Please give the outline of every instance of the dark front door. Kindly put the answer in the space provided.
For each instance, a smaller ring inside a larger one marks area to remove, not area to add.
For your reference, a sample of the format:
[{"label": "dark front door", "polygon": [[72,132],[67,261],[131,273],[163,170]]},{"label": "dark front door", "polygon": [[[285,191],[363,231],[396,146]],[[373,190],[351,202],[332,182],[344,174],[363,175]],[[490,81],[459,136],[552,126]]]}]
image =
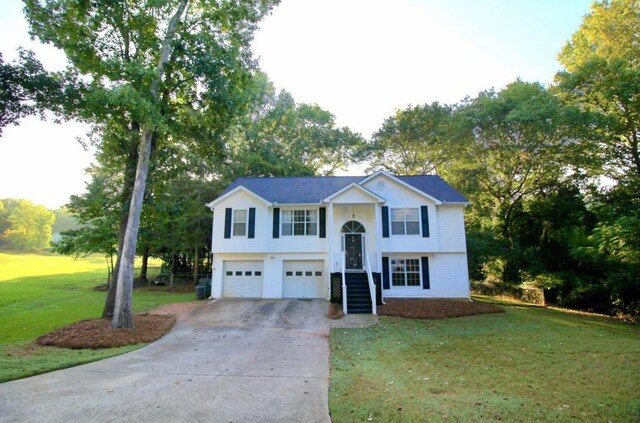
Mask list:
[{"label": "dark front door", "polygon": [[362,263],[362,235],[358,234],[345,234],[346,267],[346,269],[351,270],[357,269],[360,270],[363,268]]}]

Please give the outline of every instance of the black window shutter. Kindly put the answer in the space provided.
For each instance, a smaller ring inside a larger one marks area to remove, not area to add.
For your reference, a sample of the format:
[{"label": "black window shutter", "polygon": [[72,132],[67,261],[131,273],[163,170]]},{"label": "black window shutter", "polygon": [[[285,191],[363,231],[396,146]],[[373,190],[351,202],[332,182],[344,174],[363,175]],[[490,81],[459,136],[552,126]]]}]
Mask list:
[{"label": "black window shutter", "polygon": [[383,285],[383,289],[390,289],[390,283],[389,278],[390,280],[389,269],[389,258],[387,257],[382,257],[382,273]]},{"label": "black window shutter", "polygon": [[255,208],[249,208],[248,230],[248,238],[255,238]]},{"label": "black window shutter", "polygon": [[225,211],[225,219],[224,234],[224,238],[227,239],[231,237],[231,232],[232,212],[232,208],[226,208]]},{"label": "black window shutter", "polygon": [[280,208],[274,208],[273,211],[273,238],[279,238],[280,215]]},{"label": "black window shutter", "polygon": [[326,238],[326,207],[320,207],[319,210],[319,238]]},{"label": "black window shutter", "polygon": [[384,238],[388,238],[389,236],[389,213],[388,206],[383,206],[382,209],[382,237]]},{"label": "black window shutter", "polygon": [[429,206],[421,206],[421,210],[422,232],[422,237],[430,237],[429,228],[428,207]]},{"label": "black window shutter", "polygon": [[421,257],[422,277],[422,285],[423,289],[430,289],[429,268],[429,266],[428,257],[424,256],[425,257]]}]

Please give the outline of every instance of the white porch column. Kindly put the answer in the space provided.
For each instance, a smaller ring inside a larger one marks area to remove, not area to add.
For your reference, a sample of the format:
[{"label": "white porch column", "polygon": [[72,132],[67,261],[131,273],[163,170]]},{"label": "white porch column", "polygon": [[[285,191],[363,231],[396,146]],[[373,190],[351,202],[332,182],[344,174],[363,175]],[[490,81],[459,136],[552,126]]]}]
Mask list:
[{"label": "white porch column", "polygon": [[328,206],[328,214],[327,218],[328,230],[328,242],[329,246],[328,250],[329,256],[330,273],[333,273],[335,271],[334,260],[334,253],[333,249],[334,241],[334,236],[333,232],[334,228],[334,206],[331,201]]},{"label": "white porch column", "polygon": [[375,232],[376,238],[375,237],[376,252],[376,269],[378,273],[382,273],[382,232],[381,209],[381,203],[374,203],[374,210]]}]

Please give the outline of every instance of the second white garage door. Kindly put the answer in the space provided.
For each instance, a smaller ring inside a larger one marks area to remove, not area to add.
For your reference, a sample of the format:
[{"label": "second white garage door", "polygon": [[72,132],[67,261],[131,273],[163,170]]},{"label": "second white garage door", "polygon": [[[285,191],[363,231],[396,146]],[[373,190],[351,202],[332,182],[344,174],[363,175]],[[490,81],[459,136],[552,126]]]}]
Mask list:
[{"label": "second white garage door", "polygon": [[284,262],[284,277],[283,296],[286,298],[323,298],[326,296],[325,291],[324,261],[320,260],[315,261],[305,260],[290,260]]},{"label": "second white garage door", "polygon": [[263,261],[225,261],[223,275],[224,275],[223,284],[222,296],[229,298],[239,298],[243,297],[252,298],[263,298]]}]

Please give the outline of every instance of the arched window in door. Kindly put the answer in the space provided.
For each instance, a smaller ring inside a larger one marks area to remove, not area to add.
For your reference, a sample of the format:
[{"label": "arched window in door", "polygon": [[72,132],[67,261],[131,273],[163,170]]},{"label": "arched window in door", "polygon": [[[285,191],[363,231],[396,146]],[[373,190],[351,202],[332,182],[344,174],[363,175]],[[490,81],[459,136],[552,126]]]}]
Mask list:
[{"label": "arched window in door", "polygon": [[365,229],[363,225],[359,222],[355,221],[350,221],[346,223],[342,226],[341,232],[344,233],[365,233]]}]

